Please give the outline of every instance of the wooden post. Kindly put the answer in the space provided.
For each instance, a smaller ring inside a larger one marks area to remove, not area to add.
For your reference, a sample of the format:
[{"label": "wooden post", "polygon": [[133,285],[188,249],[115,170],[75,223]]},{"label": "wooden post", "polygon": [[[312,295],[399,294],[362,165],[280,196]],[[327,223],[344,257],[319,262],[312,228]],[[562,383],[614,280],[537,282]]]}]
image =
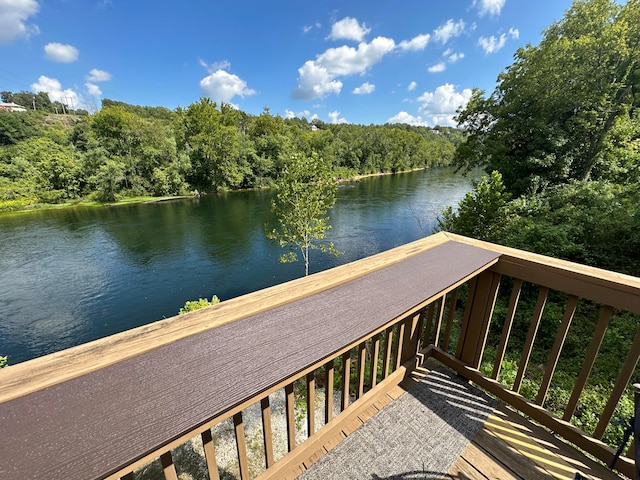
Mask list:
[{"label": "wooden post", "polygon": [[404,342],[400,358],[400,365],[403,365],[410,360],[415,359],[419,348],[421,331],[420,330],[422,312],[417,312],[403,322],[404,328],[403,342]]},{"label": "wooden post", "polygon": [[497,296],[500,280],[500,275],[491,271],[485,271],[475,277],[469,286],[469,292],[456,353],[456,357],[472,368],[479,368],[482,358],[491,319]]}]

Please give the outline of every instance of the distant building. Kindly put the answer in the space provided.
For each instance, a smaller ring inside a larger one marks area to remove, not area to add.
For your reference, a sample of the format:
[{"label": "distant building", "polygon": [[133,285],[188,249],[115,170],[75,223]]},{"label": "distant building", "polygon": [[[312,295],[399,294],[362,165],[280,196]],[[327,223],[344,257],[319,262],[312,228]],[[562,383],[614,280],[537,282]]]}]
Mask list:
[{"label": "distant building", "polygon": [[26,108],[20,105],[13,103],[8,103],[0,102],[0,110],[5,110],[12,111],[23,112],[27,110]]}]

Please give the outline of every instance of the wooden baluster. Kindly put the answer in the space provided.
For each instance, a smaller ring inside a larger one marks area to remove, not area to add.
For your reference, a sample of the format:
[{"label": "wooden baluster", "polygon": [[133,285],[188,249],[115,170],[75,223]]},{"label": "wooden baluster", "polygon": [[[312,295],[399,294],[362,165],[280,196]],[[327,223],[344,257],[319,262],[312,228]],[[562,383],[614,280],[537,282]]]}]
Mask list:
[{"label": "wooden baluster", "polygon": [[307,433],[309,438],[315,431],[315,372],[311,372],[306,375],[307,387]]},{"label": "wooden baluster", "polygon": [[245,432],[243,420],[241,411],[233,416],[233,420],[235,432],[240,474],[241,480],[248,480],[249,476],[246,441]]},{"label": "wooden baluster", "polygon": [[506,318],[503,327],[499,344],[494,362],[491,378],[498,380],[497,379],[501,368],[509,338],[520,296],[523,282],[521,279],[515,279],[508,306]]},{"label": "wooden baluster", "polygon": [[453,321],[455,315],[456,307],[458,292],[458,287],[452,291],[450,296],[448,308],[446,324],[443,339],[442,347],[441,347],[444,352],[448,351]]},{"label": "wooden baluster", "polygon": [[366,342],[362,342],[358,347],[357,370],[357,380],[358,386],[356,392],[356,399],[359,399],[364,393],[365,370],[366,366]]},{"label": "wooden baluster", "polygon": [[215,453],[215,449],[213,437],[211,429],[206,429],[201,435],[203,445],[203,449],[205,454],[205,459],[207,467],[210,480],[219,480],[219,476],[216,457]]},{"label": "wooden baluster", "polygon": [[481,362],[497,297],[501,275],[491,271],[484,271],[472,280],[469,287],[469,294],[456,351],[456,357],[472,368],[478,369]]},{"label": "wooden baluster", "polygon": [[563,346],[566,337],[577,307],[579,298],[572,295],[570,297],[555,339],[544,374],[543,379],[536,398],[537,405],[543,405],[545,399]]},{"label": "wooden baluster", "polygon": [[456,358],[461,359],[464,349],[464,344],[470,317],[472,313],[472,309],[474,297],[474,293],[476,290],[478,282],[478,276],[471,278],[468,285],[468,291],[459,336],[456,347],[456,352],[455,354]]},{"label": "wooden baluster", "polygon": [[334,379],[334,361],[333,359],[325,364],[325,424],[329,423],[333,417],[333,413]]},{"label": "wooden baluster", "polygon": [[403,335],[404,339],[402,343],[402,350],[399,355],[400,361],[398,366],[406,363],[410,361],[415,361],[417,367],[417,355],[419,351],[422,319],[422,312],[419,311],[412,315],[402,322],[404,329]]},{"label": "wooden baluster", "polygon": [[438,307],[437,321],[435,330],[435,334],[433,342],[434,345],[437,346],[439,342],[442,323],[445,307],[445,296],[441,296],[439,300]]},{"label": "wooden baluster", "polygon": [[349,403],[349,390],[350,376],[351,364],[350,351],[346,351],[342,356],[342,388],[341,407],[341,411],[343,411],[348,407]]},{"label": "wooden baluster", "polygon": [[634,338],[629,352],[607,403],[602,413],[592,436],[597,439],[601,439],[619,401],[626,387],[628,386],[639,359],[640,357],[640,329],[638,329]]},{"label": "wooden baluster", "polygon": [[536,305],[531,320],[529,329],[523,349],[518,370],[512,390],[516,392],[519,392],[532,350],[536,334],[539,326],[546,302],[549,288],[545,287],[540,287],[540,289]]},{"label": "wooden baluster", "polygon": [[378,334],[373,337],[373,349],[370,367],[371,388],[375,387],[377,383],[377,379],[378,365],[380,349],[380,342],[381,334]]},{"label": "wooden baluster", "polygon": [[165,480],[178,480],[177,475],[173,461],[171,451],[165,453],[160,456],[161,465],[162,467]]},{"label": "wooden baluster", "polygon": [[424,308],[417,312],[418,320],[416,328],[416,334],[418,338],[418,343],[416,353],[423,349],[427,347],[427,345],[424,340],[424,333],[426,329],[427,317],[427,310]]},{"label": "wooden baluster", "polygon": [[405,342],[406,320],[404,320],[398,323],[398,334],[396,351],[395,360],[395,365],[394,372],[402,365],[403,355],[403,349]]},{"label": "wooden baluster", "polygon": [[285,410],[286,410],[287,435],[288,445],[288,451],[291,452],[296,446],[295,417],[295,407],[294,388],[293,383],[285,385],[286,406]]},{"label": "wooden baluster", "polygon": [[264,445],[266,468],[270,468],[274,463],[273,442],[272,427],[269,395],[261,400],[261,407],[263,430]]},{"label": "wooden baluster", "polygon": [[383,360],[384,364],[383,379],[387,378],[390,372],[390,364],[392,351],[393,341],[393,327],[391,326],[386,329],[385,351]]},{"label": "wooden baluster", "polygon": [[432,327],[434,314],[434,304],[432,303],[425,308],[425,327],[422,342],[425,347],[431,344],[430,340],[432,331]]},{"label": "wooden baluster", "polygon": [[611,318],[614,312],[613,308],[609,306],[604,306],[601,310],[599,320],[597,324],[589,347],[586,354],[577,379],[563,416],[563,420],[569,421],[573,415],[577,406],[578,401],[590,374]]}]

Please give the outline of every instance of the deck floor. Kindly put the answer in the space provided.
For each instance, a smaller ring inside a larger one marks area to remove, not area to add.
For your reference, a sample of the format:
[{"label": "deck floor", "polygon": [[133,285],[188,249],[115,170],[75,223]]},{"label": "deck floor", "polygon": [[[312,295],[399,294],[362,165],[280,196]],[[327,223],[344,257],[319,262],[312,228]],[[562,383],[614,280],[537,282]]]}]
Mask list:
[{"label": "deck floor", "polygon": [[[532,423],[502,404],[497,404],[482,427],[468,443],[445,476],[432,473],[425,474],[415,471],[397,476],[387,477],[400,480],[434,480],[441,478],[452,480],[537,480],[558,479],[575,480],[577,473],[588,479],[617,480],[621,478],[611,471],[555,437],[545,429]],[[307,469],[313,470],[315,463],[329,452],[344,439],[373,417],[386,414],[385,407],[415,386],[420,376],[424,376],[428,371],[418,369],[415,379],[410,379],[395,387],[365,409],[353,420],[347,423],[335,437],[314,452],[304,461],[282,478],[296,478]],[[347,478],[343,470],[333,478]],[[387,432],[389,438],[394,438],[394,432]],[[350,478],[361,478],[355,472]],[[330,454],[323,461],[331,460]],[[390,448],[383,451],[388,452],[394,451]],[[372,478],[383,478],[373,474]]]}]

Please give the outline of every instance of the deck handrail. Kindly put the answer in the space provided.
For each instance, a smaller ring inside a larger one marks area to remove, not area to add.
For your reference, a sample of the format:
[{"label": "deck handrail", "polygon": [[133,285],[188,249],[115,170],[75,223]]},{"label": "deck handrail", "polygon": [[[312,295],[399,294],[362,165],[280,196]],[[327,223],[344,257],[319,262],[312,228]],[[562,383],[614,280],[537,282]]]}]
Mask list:
[{"label": "deck handrail", "polygon": [[[211,427],[232,418],[236,437],[239,476],[244,479],[257,475],[249,469],[243,411],[253,403],[261,406],[265,456],[259,479],[277,478],[280,472],[304,458],[305,451],[296,438],[295,402],[301,398],[306,399],[306,446],[312,447],[336,432],[362,404],[394,385],[426,355],[435,358],[606,463],[614,450],[600,440],[618,401],[631,378],[640,354],[640,333],[632,345],[596,431],[589,436],[569,423],[588,377],[602,337],[614,309],[640,314],[640,279],[443,233],[349,264],[182,315],[0,370],[0,477],[68,479],[135,478],[135,469],[158,457],[166,479],[177,479],[171,451],[196,435],[201,439],[210,478],[219,478]],[[558,418],[544,408],[545,398],[580,298],[602,305],[602,327],[596,330],[582,371],[564,418]],[[549,290],[567,293],[569,300],[553,346],[537,398],[528,400],[519,393]],[[515,385],[506,386],[498,381],[523,283],[540,288]],[[288,454],[279,459],[273,454],[270,395],[283,390],[286,402]],[[491,376],[481,374],[489,332],[499,322],[501,331]],[[494,310],[504,278],[514,279],[506,319],[496,320]],[[317,381],[322,383],[326,395],[324,427],[313,423]],[[618,470],[629,476],[634,463],[628,456],[620,460]],[[334,389],[340,396],[337,417],[332,404]]]},{"label": "deck handrail", "polygon": [[[615,312],[640,314],[640,279],[630,276],[466,238],[448,233],[450,239],[498,252],[502,255],[496,264],[472,280],[455,355],[433,341],[425,353],[440,361],[570,442],[595,456],[608,465],[615,456],[615,449],[603,442],[602,438],[613,417],[614,411],[625,391],[629,391],[640,356],[640,326],[634,334],[629,350],[620,352],[623,362],[607,402],[599,416],[599,420],[593,432],[588,434],[570,423],[590,375],[607,329]],[[561,417],[554,415],[544,407],[551,383],[579,302],[587,301],[599,306],[600,314],[572,392]],[[564,313],[558,324],[555,340],[543,369],[544,373],[535,398],[528,399],[519,394],[548,298],[551,291],[567,296]],[[524,283],[537,288],[538,292],[525,341],[518,364],[518,371],[512,385],[506,385],[498,379]],[[483,375],[479,370],[487,344],[487,337],[492,321],[499,324],[501,336],[493,359],[493,367],[490,375]],[[493,312],[499,287],[506,277],[513,280],[506,317],[498,320]],[[632,479],[635,475],[634,452],[630,454],[617,460],[615,468]]]}]

